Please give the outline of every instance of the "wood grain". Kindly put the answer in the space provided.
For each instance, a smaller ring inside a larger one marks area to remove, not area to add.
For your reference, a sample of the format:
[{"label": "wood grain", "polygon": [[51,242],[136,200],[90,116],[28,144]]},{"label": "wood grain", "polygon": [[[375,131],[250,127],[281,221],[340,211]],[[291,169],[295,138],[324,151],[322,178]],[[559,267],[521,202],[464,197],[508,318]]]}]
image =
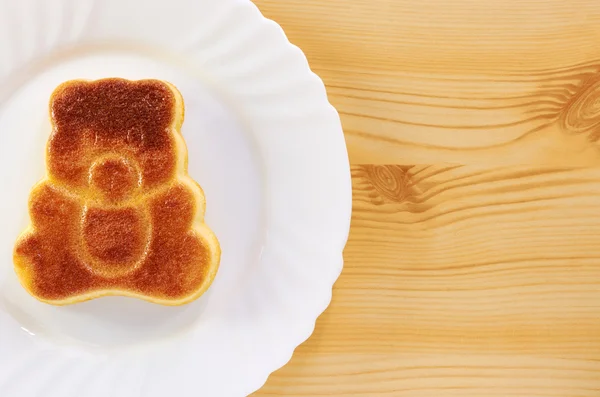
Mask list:
[{"label": "wood grain", "polygon": [[600,168],[584,168],[441,166],[399,166],[367,165],[353,167],[354,211],[350,238],[345,253],[345,269],[335,288],[331,308],[319,319],[314,336],[300,347],[289,365],[274,374],[258,396],[494,396],[600,396],[600,183]]},{"label": "wood grain", "polygon": [[266,16],[280,22],[290,39],[305,52],[313,69],[324,79],[331,100],[341,114],[350,155],[353,165],[354,209],[343,274],[336,285],[331,306],[318,321],[314,335],[297,350],[291,362],[273,375],[256,396],[450,396],[555,397],[600,396],[600,166],[600,2],[592,0],[431,0],[425,3],[412,0],[255,0]]},{"label": "wood grain", "polygon": [[414,0],[256,0],[262,11],[282,25],[291,40],[305,51],[312,67],[325,80],[332,103],[339,109],[345,129],[351,160],[355,163],[385,163],[419,164],[446,163],[512,165],[522,164],[599,165],[597,129],[600,125],[600,45],[600,3],[594,0],[487,0],[429,0],[426,5]]}]

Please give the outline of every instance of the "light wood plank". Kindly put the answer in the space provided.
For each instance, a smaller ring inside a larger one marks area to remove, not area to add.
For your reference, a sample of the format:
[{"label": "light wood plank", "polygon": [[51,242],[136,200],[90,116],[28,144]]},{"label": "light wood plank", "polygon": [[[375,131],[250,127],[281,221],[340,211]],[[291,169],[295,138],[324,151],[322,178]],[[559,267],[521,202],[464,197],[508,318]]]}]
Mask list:
[{"label": "light wood plank", "polygon": [[600,3],[593,0],[509,0],[505,1],[433,0],[423,3],[413,0],[256,0],[262,11],[282,25],[292,41],[305,51],[312,67],[325,80],[331,100],[341,113],[352,163],[400,163],[421,164],[446,163],[507,165],[515,164],[600,165],[597,145],[600,116],[599,96],[600,87]]},{"label": "light wood plank", "polygon": [[505,1],[433,0],[426,3],[409,0],[255,0],[264,13],[281,24],[292,41],[304,50],[314,70],[324,79],[331,101],[340,110],[352,163],[381,164],[439,164],[435,166],[359,166],[354,168],[354,213],[344,272],[335,287],[332,307],[319,319],[315,333],[296,353],[290,364],[274,374],[257,396],[600,396],[597,364],[600,359],[600,204],[599,195],[600,83],[600,3],[592,0],[509,0]]},{"label": "light wood plank", "polygon": [[318,321],[314,336],[298,349],[290,364],[274,374],[257,396],[597,396],[600,392],[600,189],[600,168],[586,168],[366,165],[353,167],[354,213],[344,272],[336,285],[332,305]]}]

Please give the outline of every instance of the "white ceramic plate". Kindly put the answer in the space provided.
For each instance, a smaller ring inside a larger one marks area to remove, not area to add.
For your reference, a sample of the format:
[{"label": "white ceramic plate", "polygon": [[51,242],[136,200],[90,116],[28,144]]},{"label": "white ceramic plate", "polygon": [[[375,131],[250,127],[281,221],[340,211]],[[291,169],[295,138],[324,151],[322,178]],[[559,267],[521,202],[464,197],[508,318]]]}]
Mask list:
[{"label": "white ceramic plate", "polygon": [[[271,372],[288,362],[295,347],[311,334],[316,318],[330,303],[331,289],[342,268],[342,250],[347,238],[351,207],[351,183],[346,149],[338,115],[328,102],[322,82],[311,72],[301,51],[289,43],[279,26],[263,17],[252,3],[244,0],[174,0],[155,2],[140,0],[0,0],[0,217],[0,396],[90,397],[243,396],[259,389]],[[20,287],[12,268],[12,251],[15,238],[28,222],[27,203],[29,190],[44,174],[43,154],[49,131],[47,104],[52,89],[63,81],[75,78],[113,77],[166,79],[179,87],[186,101],[186,120],[182,131],[188,143],[190,173],[204,188],[207,198],[206,221],[221,240],[222,254],[221,269],[210,291],[198,301],[182,307],[164,307],[129,298],[104,298],[67,307],[54,307],[37,302]]]}]

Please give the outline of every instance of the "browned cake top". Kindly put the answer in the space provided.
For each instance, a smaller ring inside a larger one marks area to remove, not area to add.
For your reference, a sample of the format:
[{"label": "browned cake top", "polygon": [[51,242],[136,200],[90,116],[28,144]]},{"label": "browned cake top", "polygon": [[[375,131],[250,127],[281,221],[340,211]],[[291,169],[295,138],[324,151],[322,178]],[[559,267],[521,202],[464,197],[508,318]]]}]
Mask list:
[{"label": "browned cake top", "polygon": [[[30,291],[38,297],[50,300],[60,300],[97,290],[125,290],[156,298],[175,299],[185,297],[199,288],[206,277],[210,253],[205,241],[192,229],[197,208],[195,192],[188,184],[177,181],[175,172],[179,153],[173,129],[178,102],[168,85],[159,81],[128,81],[117,78],[92,82],[69,82],[58,88],[50,101],[54,128],[49,140],[47,166],[50,178],[41,182],[32,190],[29,203],[33,229],[16,243],[15,255],[19,258],[17,266],[26,266]],[[160,187],[152,192],[143,189]]]},{"label": "browned cake top", "polygon": [[172,178],[175,168],[175,146],[170,131],[175,115],[175,97],[170,88],[160,81],[152,80],[131,81],[122,79],[104,79],[90,82],[84,81],[76,81],[65,83],[56,90],[51,99],[51,116],[54,128],[48,147],[48,165],[50,176],[77,187],[84,187],[87,183],[86,177],[91,161],[106,153],[116,153],[131,159],[139,165],[143,177],[142,182],[145,187],[151,187]]}]

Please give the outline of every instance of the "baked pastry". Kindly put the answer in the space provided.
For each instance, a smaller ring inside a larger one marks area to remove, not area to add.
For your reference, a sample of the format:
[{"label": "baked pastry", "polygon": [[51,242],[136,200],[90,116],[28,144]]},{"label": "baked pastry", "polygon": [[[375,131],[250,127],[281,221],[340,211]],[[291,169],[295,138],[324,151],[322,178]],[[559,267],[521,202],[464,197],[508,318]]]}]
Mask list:
[{"label": "baked pastry", "polygon": [[59,305],[70,304],[108,295],[132,296],[163,305],[181,305],[196,299],[206,291],[215,277],[220,262],[220,248],[217,238],[204,222],[205,198],[202,189],[187,173],[187,149],[180,131],[184,116],[184,103],[179,91],[171,84],[156,80],[132,81],[114,78],[94,81],[69,81],[59,86],[51,96],[50,109],[53,129],[48,142],[46,156],[47,176],[32,188],[29,200],[31,224],[18,238],[14,252],[15,270],[22,285],[34,297],[44,302]]}]

